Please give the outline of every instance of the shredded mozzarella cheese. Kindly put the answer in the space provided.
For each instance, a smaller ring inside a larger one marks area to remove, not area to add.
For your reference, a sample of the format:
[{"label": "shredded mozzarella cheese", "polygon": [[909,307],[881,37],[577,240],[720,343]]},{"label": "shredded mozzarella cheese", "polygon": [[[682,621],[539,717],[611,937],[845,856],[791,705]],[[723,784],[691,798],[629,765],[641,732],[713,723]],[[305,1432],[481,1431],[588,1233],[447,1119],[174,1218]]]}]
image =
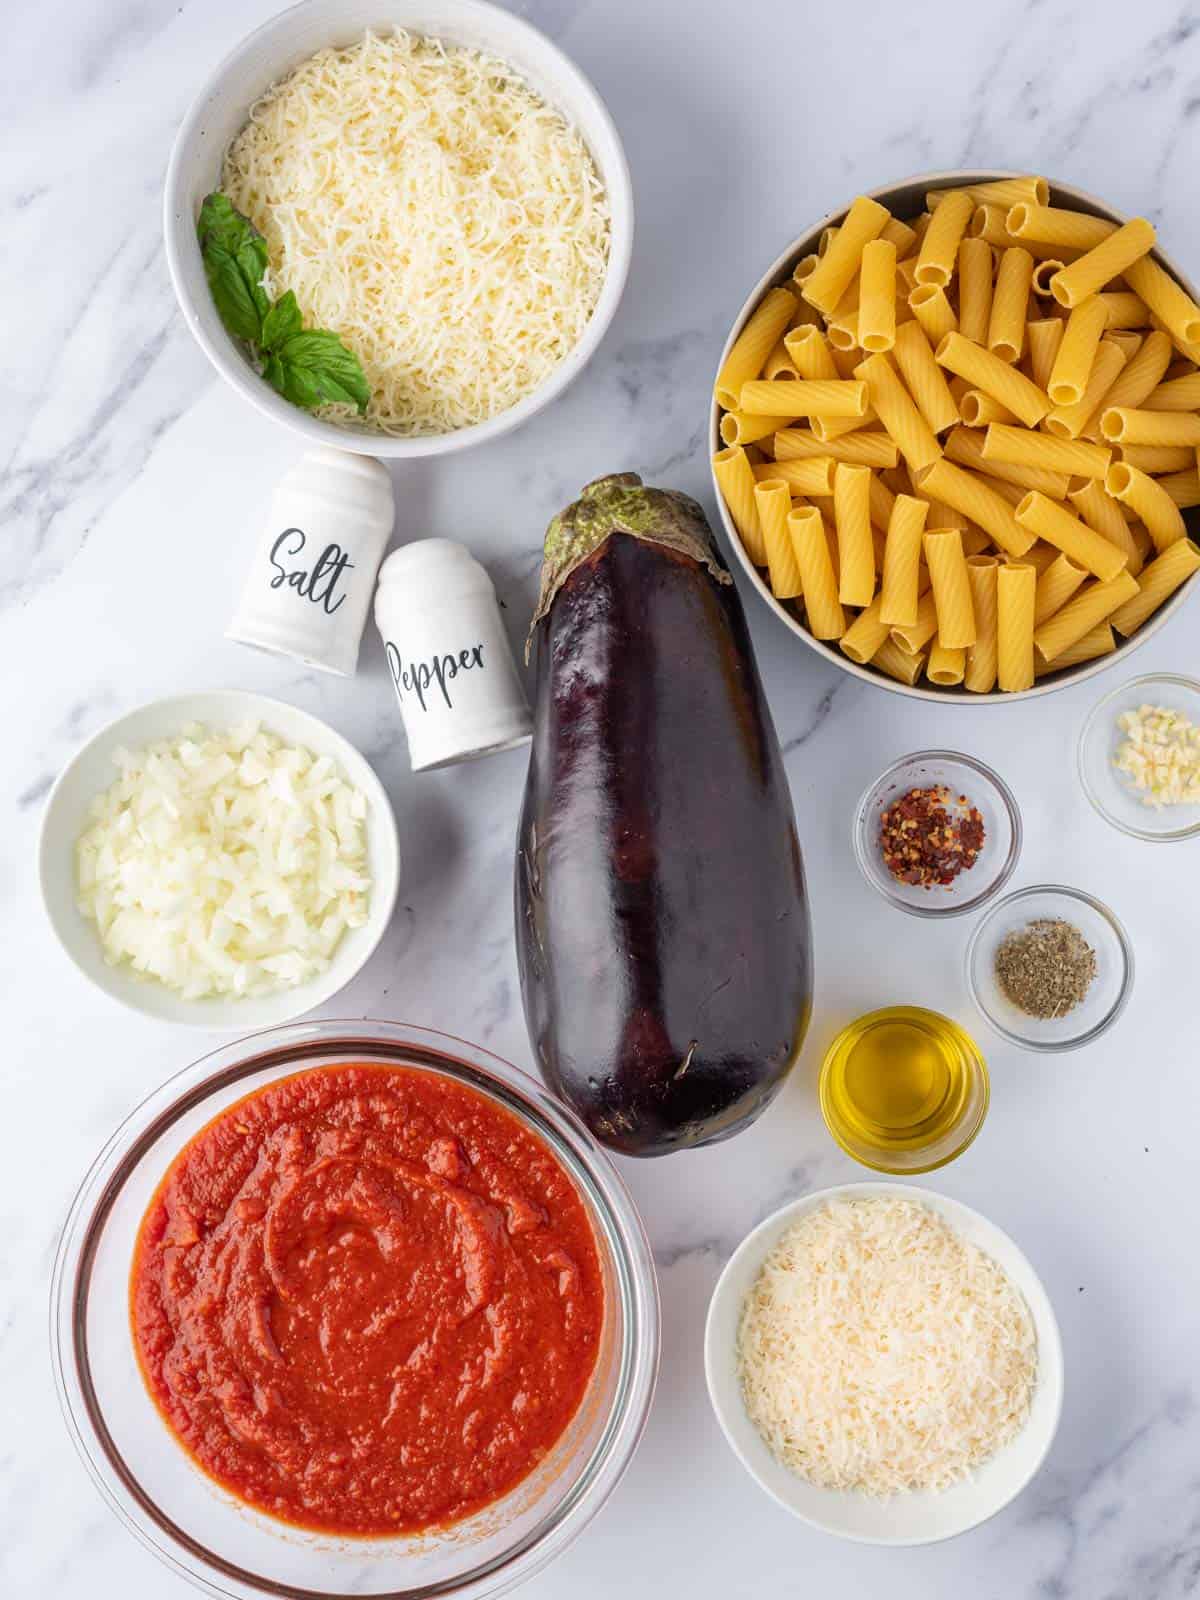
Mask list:
[{"label": "shredded mozzarella cheese", "polygon": [[[271,292],[295,291],[306,326],[331,329],[357,354],[373,392],[365,420],[378,431],[402,437],[446,432],[493,417],[533,391],[577,343],[597,303],[607,267],[610,223],[607,197],[583,138],[500,59],[399,31],[316,54],[260,98],[225,158],[222,189],[268,240]],[[351,408],[326,407],[322,414],[349,421]]]},{"label": "shredded mozzarella cheese", "polygon": [[926,1207],[897,1197],[830,1202],[796,1222],[773,1247],[744,1305],[739,1333],[739,1370],[746,1411],[774,1454],[788,1468],[817,1486],[887,1496],[908,1490],[944,1488],[965,1477],[1016,1435],[1027,1418],[1036,1375],[1036,1336],[1026,1304],[1000,1267]]},{"label": "shredded mozzarella cheese", "polygon": [[1166,806],[1200,803],[1200,729],[1183,713],[1166,707],[1143,704],[1134,711],[1128,711],[1118,716],[1118,726],[1125,736],[1114,759],[1114,766],[1129,777],[1137,790],[1142,792],[1142,805],[1158,809]]},{"label": "shredded mozzarella cheese", "polygon": [[120,749],[114,758],[120,777],[91,807],[91,823],[77,843],[79,910],[97,926],[107,961],[161,982],[189,999],[211,996],[259,996],[296,986],[326,970],[344,932],[366,922],[370,885],[365,833],[366,797],[347,783],[335,764],[249,724],[224,735],[190,724],[178,738],[159,741],[136,753]]}]

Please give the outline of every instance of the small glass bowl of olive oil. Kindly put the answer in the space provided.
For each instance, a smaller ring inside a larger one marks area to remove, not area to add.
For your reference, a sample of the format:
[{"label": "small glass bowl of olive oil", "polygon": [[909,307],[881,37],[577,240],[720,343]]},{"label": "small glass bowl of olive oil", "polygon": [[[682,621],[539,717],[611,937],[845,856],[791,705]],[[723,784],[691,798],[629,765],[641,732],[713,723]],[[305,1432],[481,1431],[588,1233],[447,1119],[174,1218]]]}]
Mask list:
[{"label": "small glass bowl of olive oil", "polygon": [[832,1137],[848,1155],[872,1169],[896,1176],[928,1172],[953,1160],[971,1144],[986,1117],[990,1092],[988,1068],[975,1042],[959,1025],[936,1012],[913,1006],[892,1006],[866,1014],[843,1029],[828,1049],[821,1068],[819,1090],[822,1113]]}]

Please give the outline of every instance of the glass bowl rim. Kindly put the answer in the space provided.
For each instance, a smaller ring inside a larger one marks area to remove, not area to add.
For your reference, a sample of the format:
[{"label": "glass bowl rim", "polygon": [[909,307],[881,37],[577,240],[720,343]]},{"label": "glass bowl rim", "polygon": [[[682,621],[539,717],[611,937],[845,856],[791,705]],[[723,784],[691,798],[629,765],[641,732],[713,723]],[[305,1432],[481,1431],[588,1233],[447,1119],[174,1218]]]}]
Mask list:
[{"label": "glass bowl rim", "polygon": [[[957,916],[978,910],[996,895],[1011,878],[1019,859],[1023,842],[1023,829],[1020,810],[1013,792],[997,772],[979,759],[956,750],[936,748],[914,752],[896,760],[874,779],[861,794],[853,814],[852,840],[856,862],[865,881],[889,904],[910,915],[933,919]],[[1009,849],[995,876],[986,886],[969,899],[942,905],[920,905],[907,902],[874,876],[867,864],[867,846],[864,836],[868,810],[873,797],[886,782],[898,772],[915,763],[937,760],[961,763],[994,788],[1009,819],[1011,834]]]},{"label": "glass bowl rim", "polygon": [[[1023,1049],[1040,1053],[1063,1053],[1092,1043],[1110,1028],[1127,1007],[1136,974],[1133,947],[1122,922],[1106,904],[1086,891],[1062,884],[1040,883],[1013,891],[991,906],[972,931],[964,956],[964,969],[967,988],[974,1004],[987,1024],[1009,1042]],[[1004,1025],[984,1002],[973,974],[975,953],[985,930],[1002,909],[1035,895],[1059,895],[1088,905],[1109,927],[1122,954],[1123,970],[1117,997],[1105,1015],[1084,1033],[1066,1040],[1041,1040],[1016,1032]]]},{"label": "glass bowl rim", "polygon": [[[890,1178],[900,1179],[928,1174],[950,1164],[964,1154],[972,1145],[980,1134],[990,1109],[990,1071],[985,1057],[978,1043],[960,1022],[930,1007],[886,1005],[861,1014],[838,1031],[823,1055],[818,1075],[818,1103],[827,1132],[841,1150],[859,1165]],[[978,1114],[967,1138],[953,1150],[935,1160],[922,1165],[899,1169],[867,1159],[845,1142],[833,1125],[828,1114],[826,1088],[831,1058],[836,1045],[850,1026],[899,1009],[921,1012],[952,1024],[968,1041],[981,1075],[982,1099]]]},{"label": "glass bowl rim", "polygon": [[321,1019],[289,1023],[223,1042],[158,1084],[124,1117],[93,1160],[71,1202],[56,1249],[49,1296],[49,1341],[56,1391],[66,1427],[83,1465],[109,1507],[129,1532],[176,1574],[221,1600],[245,1596],[307,1600],[342,1600],[335,1589],[309,1589],[244,1570],[171,1522],[126,1464],[109,1433],[87,1366],[85,1325],[91,1270],[100,1233],[127,1179],[159,1136],[213,1094],[274,1065],[299,1070],[340,1050],[403,1053],[413,1066],[445,1071],[492,1096],[544,1141],[588,1201],[612,1257],[623,1318],[617,1389],[599,1438],[564,1501],[511,1548],[454,1579],[378,1592],[368,1600],[425,1600],[437,1596],[495,1597],[524,1582],[565,1550],[608,1500],[636,1453],[649,1413],[658,1374],[661,1338],[661,1309],[652,1252],[639,1214],[616,1167],[576,1113],[529,1075],[493,1052],[451,1034],[413,1024],[375,1019]]},{"label": "glass bowl rim", "polygon": [[1094,729],[1104,713],[1114,701],[1140,686],[1152,684],[1167,684],[1183,688],[1200,700],[1200,681],[1180,673],[1154,672],[1134,676],[1106,692],[1092,707],[1082,722],[1076,745],[1077,772],[1085,796],[1094,810],[1107,824],[1128,837],[1152,843],[1169,843],[1200,836],[1200,818],[1184,827],[1161,831],[1143,829],[1125,821],[1108,808],[1087,773],[1085,752]]}]

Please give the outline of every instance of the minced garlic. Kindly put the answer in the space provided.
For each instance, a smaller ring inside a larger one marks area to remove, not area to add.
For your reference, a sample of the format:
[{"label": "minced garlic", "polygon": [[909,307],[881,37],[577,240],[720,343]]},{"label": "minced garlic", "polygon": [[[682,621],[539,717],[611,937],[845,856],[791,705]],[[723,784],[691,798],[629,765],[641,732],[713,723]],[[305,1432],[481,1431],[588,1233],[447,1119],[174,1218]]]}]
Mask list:
[{"label": "minced garlic", "polygon": [[1181,712],[1166,707],[1145,704],[1121,714],[1116,721],[1125,736],[1114,759],[1114,766],[1129,777],[1137,790],[1144,791],[1141,804],[1156,808],[1172,805],[1200,803],[1200,728]]}]

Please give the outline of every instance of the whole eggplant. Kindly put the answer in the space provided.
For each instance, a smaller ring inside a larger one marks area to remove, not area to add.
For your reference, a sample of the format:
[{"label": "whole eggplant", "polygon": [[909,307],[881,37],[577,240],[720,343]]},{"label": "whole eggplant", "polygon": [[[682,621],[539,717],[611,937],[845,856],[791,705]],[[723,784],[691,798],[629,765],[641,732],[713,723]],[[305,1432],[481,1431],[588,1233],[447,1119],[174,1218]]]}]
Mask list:
[{"label": "whole eggplant", "polygon": [[751,1122],[773,1098],[798,1055],[811,1009],[811,937],[803,868],[786,775],[737,592],[717,556],[701,506],[681,493],[644,487],[635,473],[597,479],[547,530],[540,597],[530,636],[536,651],[535,729],[517,848],[515,887],[516,936],[525,1018],[543,1075],[609,1147],[634,1155],[657,1155],[726,1138]]}]

